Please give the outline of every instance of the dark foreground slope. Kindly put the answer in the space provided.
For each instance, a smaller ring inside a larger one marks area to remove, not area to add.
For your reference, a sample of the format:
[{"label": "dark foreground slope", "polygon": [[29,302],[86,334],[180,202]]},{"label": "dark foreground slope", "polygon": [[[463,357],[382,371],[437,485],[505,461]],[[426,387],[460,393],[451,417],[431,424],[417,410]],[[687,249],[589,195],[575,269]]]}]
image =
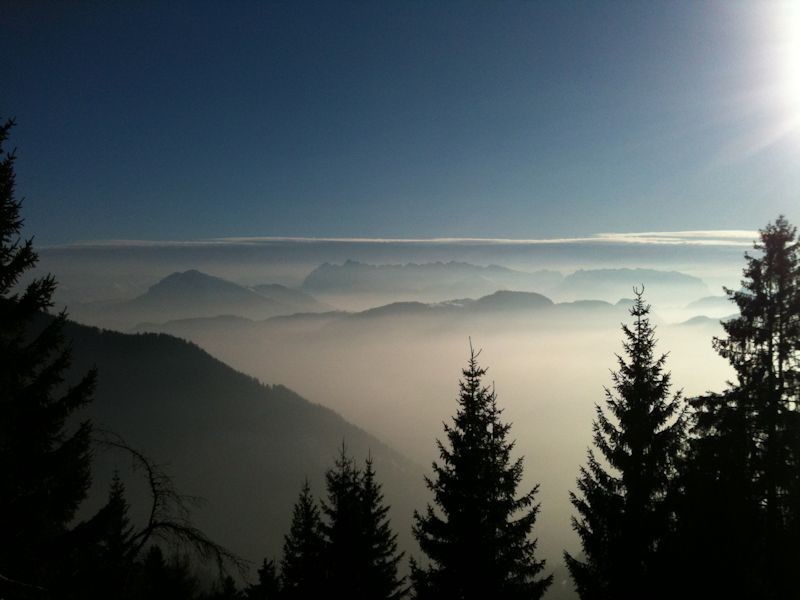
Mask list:
[{"label": "dark foreground slope", "polygon": [[[70,323],[67,333],[72,342],[75,374],[97,365],[100,377],[95,401],[87,411],[97,425],[118,432],[132,445],[168,466],[182,492],[205,497],[205,505],[196,512],[196,522],[212,537],[252,561],[277,554],[289,521],[291,508],[304,477],[308,476],[316,493],[322,492],[322,476],[345,439],[349,451],[361,459],[371,452],[388,499],[393,505],[393,519],[404,546],[408,547],[411,510],[424,504],[421,469],[364,431],[352,425],[331,410],[305,400],[285,387],[264,385],[218,361],[193,344],[162,334],[127,335]],[[110,469],[130,466],[125,456],[98,455],[94,504],[102,497]],[[137,496],[135,482],[131,494]],[[133,498],[140,507],[141,498]]]}]

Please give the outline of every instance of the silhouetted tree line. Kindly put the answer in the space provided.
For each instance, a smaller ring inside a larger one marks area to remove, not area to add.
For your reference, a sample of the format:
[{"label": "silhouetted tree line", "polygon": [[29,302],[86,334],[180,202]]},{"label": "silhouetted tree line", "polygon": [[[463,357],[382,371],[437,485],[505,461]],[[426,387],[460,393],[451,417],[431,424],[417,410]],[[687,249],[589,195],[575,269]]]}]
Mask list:
[{"label": "silhouetted tree line", "polygon": [[[91,371],[71,387],[64,383],[71,356],[62,332],[66,313],[40,318],[51,308],[55,282],[50,275],[19,286],[22,275],[37,263],[31,240],[21,241],[21,202],[14,197],[14,155],[1,149],[13,122],[0,126],[0,599],[73,598],[296,600],[326,597],[376,600],[404,598],[460,600],[542,598],[553,580],[536,554],[537,487],[519,492],[524,462],[512,457],[514,443],[493,388],[482,383],[486,372],[472,348],[460,382],[456,413],[437,443],[439,457],[426,481],[433,503],[414,515],[413,532],[424,557],[410,560],[410,577],[400,575],[402,557],[371,457],[360,467],[343,447],[325,477],[325,498],[315,499],[308,481],[302,485],[279,561],[263,560],[256,582],[241,590],[225,566],[241,567],[241,561],[191,525],[189,498],[178,493],[160,466],[109,432],[94,432],[89,422],[74,423],[74,413],[91,400],[97,374]],[[761,231],[755,255],[747,254],[741,289],[726,291],[740,313],[723,323],[725,335],[712,341],[716,351],[732,365],[736,375],[725,391],[688,399],[675,392],[649,318],[650,308],[639,288],[630,311],[633,323],[623,326],[623,350],[592,425],[592,443],[570,499],[582,552],[564,556],[575,587],[583,600],[619,600],[671,598],[782,599],[798,597],[800,556],[800,254],[796,229],[781,217]],[[73,523],[90,483],[92,451],[120,449],[132,456],[150,486],[149,521],[139,528],[131,524],[123,481],[115,475],[105,505],[87,521]],[[194,573],[198,558],[216,561],[219,575],[210,590]]]},{"label": "silhouetted tree line", "polygon": [[786,599],[800,596],[797,568],[800,563],[800,285],[800,269],[797,232],[782,216],[760,232],[756,255],[747,254],[740,290],[725,290],[739,310],[739,315],[723,322],[725,336],[713,340],[714,349],[735,369],[736,377],[723,393],[711,393],[683,402],[678,394],[670,396],[669,374],[664,371],[665,355],[656,356],[654,332],[647,319],[648,309],[639,293],[631,311],[636,326],[624,329],[626,358],[620,358],[613,391],[608,391],[604,410],[598,407],[592,448],[578,481],[578,492],[571,497],[579,516],[572,522],[582,541],[583,556],[565,558],[581,598],[741,598]]},{"label": "silhouetted tree line", "polygon": [[368,458],[362,470],[358,468],[343,446],[334,466],[326,473],[326,499],[318,503],[313,496],[308,481],[304,483],[294,508],[289,532],[285,537],[279,572],[274,562],[265,560],[259,572],[259,581],[247,589],[246,599],[256,600],[321,598],[324,594],[339,598],[368,599],[397,599],[405,594],[404,578],[398,576],[398,564],[403,556],[397,551],[396,535],[391,529],[380,485],[376,480],[372,460]]}]

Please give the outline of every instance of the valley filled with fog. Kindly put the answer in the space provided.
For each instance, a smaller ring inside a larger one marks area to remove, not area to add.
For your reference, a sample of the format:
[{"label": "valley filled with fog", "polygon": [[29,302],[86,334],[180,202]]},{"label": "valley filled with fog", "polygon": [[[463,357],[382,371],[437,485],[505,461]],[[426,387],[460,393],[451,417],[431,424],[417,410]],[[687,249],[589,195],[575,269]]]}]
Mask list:
[{"label": "valley filled with fog", "polygon": [[[673,389],[690,396],[721,389],[732,372],[712,348],[712,337],[723,333],[719,320],[736,312],[720,285],[735,286],[745,247],[737,243],[695,244],[566,242],[560,246],[462,243],[290,242],[158,246],[150,244],[55,248],[44,250],[40,269],[53,271],[64,285],[60,300],[77,322],[125,332],[161,332],[193,342],[228,365],[267,384],[282,384],[306,399],[332,409],[426,471],[436,456],[435,440],[454,412],[458,381],[472,345],[480,350],[517,443],[514,451],[525,457],[525,488],[541,483],[542,512],[537,528],[543,555],[554,568],[561,563],[561,550],[577,550],[577,539],[570,527],[571,506],[567,500],[589,444],[595,403],[601,403],[621,346],[621,323],[626,323],[634,286],[645,288],[645,298],[652,304],[660,351],[670,353],[666,365],[673,375]],[[422,502],[426,495],[421,477],[416,486],[398,506]],[[394,511],[397,529],[408,529],[411,515]]]}]

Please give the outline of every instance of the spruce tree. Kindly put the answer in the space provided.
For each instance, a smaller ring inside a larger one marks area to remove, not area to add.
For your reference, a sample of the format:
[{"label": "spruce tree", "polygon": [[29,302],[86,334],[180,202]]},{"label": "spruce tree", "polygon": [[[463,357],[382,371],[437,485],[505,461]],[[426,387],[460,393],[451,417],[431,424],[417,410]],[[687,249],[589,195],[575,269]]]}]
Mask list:
[{"label": "spruce tree", "polygon": [[398,576],[398,565],[403,555],[397,548],[397,535],[392,531],[388,515],[389,507],[385,505],[381,486],[377,481],[372,459],[368,457],[361,482],[360,497],[363,535],[366,554],[366,564],[364,568],[364,598],[373,598],[377,600],[396,600],[404,595],[403,579]]},{"label": "spruce tree", "polygon": [[[726,336],[714,339],[714,348],[733,368],[737,377],[722,394],[710,394],[693,400],[695,418],[692,465],[687,482],[687,530],[697,537],[704,552],[695,558],[695,567],[705,572],[713,587],[728,582],[731,597],[785,598],[797,593],[796,566],[800,560],[800,462],[800,255],[796,229],[782,216],[760,232],[760,240],[754,245],[757,255],[747,254],[740,290],[725,290],[740,311],[738,316],[723,323]],[[728,576],[732,569],[739,574],[735,583]],[[716,559],[710,564],[699,565],[709,555]]]},{"label": "spruce tree", "polygon": [[124,592],[128,586],[134,563],[132,552],[133,529],[128,518],[129,507],[124,494],[124,486],[115,472],[109,491],[107,502],[92,518],[73,527],[65,537],[70,551],[60,563],[58,576],[53,578],[61,583],[57,590],[60,598],[86,600],[131,597]]},{"label": "spruce tree", "polygon": [[364,553],[361,524],[360,505],[360,497],[361,475],[352,458],[348,456],[343,445],[333,467],[326,472],[327,499],[322,505],[322,511],[325,518],[322,527],[325,543],[326,585],[328,592],[337,597],[361,598],[360,592],[363,588],[363,577]]},{"label": "spruce tree", "polygon": [[83,560],[79,560],[78,569],[84,573],[83,588],[78,596],[84,598],[96,598],[123,597],[122,592],[128,587],[133,565],[133,539],[134,531],[128,515],[129,506],[125,496],[125,486],[115,471],[110,488],[107,502],[101,509],[85,526],[76,528],[74,533],[80,541],[76,545],[83,547]]},{"label": "spruce tree", "polygon": [[276,600],[280,595],[281,587],[279,578],[274,561],[270,560],[264,559],[261,566],[258,570],[258,583],[248,586],[245,596],[248,600]]},{"label": "spruce tree", "polygon": [[402,555],[397,552],[396,535],[392,532],[388,514],[389,509],[383,502],[383,497],[371,460],[367,460],[366,469],[362,472],[348,455],[343,445],[335,464],[326,474],[327,500],[322,506],[324,516],[322,529],[325,547],[326,583],[326,592],[335,596],[357,600],[388,600],[403,596],[402,582],[397,573],[397,567]]},{"label": "spruce tree", "polygon": [[133,528],[128,515],[129,506],[125,496],[125,486],[116,471],[111,484],[107,503],[96,518],[102,524],[103,530],[99,543],[102,561],[106,566],[124,572],[128,564],[132,547]]},{"label": "spruce tree", "polygon": [[641,291],[635,290],[636,298],[629,312],[635,320],[632,327],[623,324],[625,356],[617,356],[618,370],[612,375],[613,389],[606,389],[605,410],[598,405],[593,426],[593,449],[588,450],[588,465],[581,468],[578,483],[579,494],[571,493],[569,497],[579,516],[572,521],[582,543],[583,557],[577,558],[565,553],[568,568],[581,598],[637,599],[658,596],[659,559],[674,524],[670,500],[685,435],[685,415],[680,393],[670,394],[670,374],[664,370],[666,355],[655,355],[656,340],[649,316],[650,307],[644,302]]},{"label": "spruce tree", "polygon": [[324,562],[324,544],[322,534],[322,525],[319,512],[308,481],[306,480],[294,508],[290,530],[284,541],[283,556],[281,563],[281,596],[290,600],[309,600],[320,597],[324,588],[324,579],[326,574]]},{"label": "spruce tree", "polygon": [[478,354],[471,347],[469,361],[459,385],[458,409],[451,425],[444,424],[447,444],[437,440],[440,462],[433,462],[433,478],[426,478],[427,487],[433,492],[436,507],[429,505],[424,513],[415,512],[413,532],[428,561],[425,566],[412,561],[412,580],[415,597],[422,599],[465,600],[541,598],[552,581],[552,576],[540,577],[545,562],[535,558],[537,541],[530,538],[539,510],[535,497],[539,486],[518,497],[517,490],[523,474],[523,458],[511,459],[514,442],[508,439],[511,425],[503,422],[494,391],[483,385],[482,380],[487,370],[478,365]]},{"label": "spruce tree", "polygon": [[64,378],[70,363],[70,353],[62,333],[66,317],[63,312],[54,317],[44,315],[52,306],[56,283],[52,276],[36,278],[21,286],[22,277],[38,262],[31,239],[21,240],[21,201],[15,197],[14,153],[3,149],[13,122],[8,120],[0,129],[0,491],[0,576],[20,582],[51,586],[56,567],[63,559],[64,536],[79,504],[85,498],[90,476],[90,424],[85,421],[73,428],[68,427],[76,410],[88,403],[92,396],[96,376],[91,372],[73,386],[65,387]]},{"label": "spruce tree", "polygon": [[751,423],[747,412],[740,409],[748,403],[731,390],[722,394],[710,394],[690,400],[692,423],[689,450],[682,466],[680,479],[682,494],[678,508],[678,528],[670,557],[679,575],[668,588],[684,597],[699,598],[723,597],[730,600],[760,598],[761,584],[758,565],[763,549],[759,547],[761,520],[751,473],[753,446]]}]

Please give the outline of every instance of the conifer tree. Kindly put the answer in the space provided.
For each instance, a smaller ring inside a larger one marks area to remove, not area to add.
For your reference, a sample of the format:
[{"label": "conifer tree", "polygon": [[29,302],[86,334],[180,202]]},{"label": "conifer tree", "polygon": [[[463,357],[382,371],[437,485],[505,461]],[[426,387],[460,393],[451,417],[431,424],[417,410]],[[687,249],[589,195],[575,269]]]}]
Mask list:
[{"label": "conifer tree", "polygon": [[402,579],[398,577],[398,565],[403,555],[397,548],[397,535],[392,531],[388,515],[389,507],[385,505],[381,485],[377,482],[372,460],[370,456],[366,462],[361,483],[360,493],[363,535],[367,561],[363,571],[364,579],[364,592],[363,597],[384,600],[395,600],[403,596],[404,592]]},{"label": "conifer tree", "polygon": [[676,468],[685,437],[685,415],[680,393],[670,394],[670,374],[664,370],[666,355],[655,355],[656,339],[648,317],[650,308],[643,300],[642,291],[635,290],[636,297],[630,313],[635,320],[632,327],[623,324],[625,356],[618,356],[618,370],[613,373],[613,390],[606,389],[605,410],[598,405],[593,426],[593,449],[588,450],[588,465],[581,468],[578,483],[579,494],[571,493],[569,498],[580,516],[573,518],[573,526],[581,540],[583,555],[580,559],[565,553],[566,562],[581,599],[604,598],[622,600],[657,596],[660,566],[659,558],[674,523],[670,493],[676,478]]},{"label": "conifer tree", "polygon": [[246,596],[247,600],[276,600],[280,594],[280,580],[273,560],[264,559],[261,566],[258,570],[258,582],[248,587],[246,591]]},{"label": "conifer tree", "polygon": [[125,487],[117,472],[115,472],[110,488],[108,501],[97,517],[103,527],[103,533],[99,544],[101,549],[102,561],[108,566],[124,570],[127,565],[132,547],[133,528],[128,515],[129,506],[125,496]]},{"label": "conifer tree", "polygon": [[402,582],[397,573],[397,567],[402,555],[397,552],[396,535],[392,532],[388,516],[388,508],[383,502],[381,488],[377,481],[371,459],[367,460],[366,469],[362,472],[348,455],[343,445],[335,464],[326,474],[327,500],[322,506],[324,517],[322,527],[325,547],[326,581],[326,591],[338,597],[344,597],[356,600],[388,600],[403,596]]},{"label": "conifer tree", "polygon": [[487,370],[478,365],[478,353],[471,348],[467,367],[463,371],[457,411],[452,424],[444,426],[448,444],[437,441],[441,461],[433,464],[433,478],[426,478],[426,484],[433,493],[436,507],[429,505],[423,515],[415,511],[413,533],[430,564],[422,565],[412,562],[412,580],[415,597],[422,599],[465,600],[541,598],[552,581],[552,576],[540,577],[545,563],[535,558],[537,540],[529,538],[540,509],[534,498],[539,486],[518,497],[517,490],[523,474],[523,458],[511,459],[514,442],[509,440],[510,424],[501,421],[501,410],[497,405],[495,393],[481,383]]},{"label": "conifer tree", "polygon": [[324,588],[324,580],[326,573],[324,562],[324,545],[320,515],[308,481],[306,480],[294,508],[290,530],[284,541],[283,556],[281,563],[281,596],[290,600],[309,600],[320,597]]},{"label": "conifer tree", "polygon": [[90,425],[86,421],[71,429],[66,424],[75,411],[90,402],[96,377],[92,371],[72,387],[64,388],[64,376],[70,364],[70,353],[63,336],[65,312],[53,317],[42,316],[52,307],[56,280],[51,276],[36,278],[20,288],[21,279],[38,261],[31,239],[21,240],[21,201],[15,198],[14,153],[2,149],[14,121],[7,121],[0,129],[0,491],[0,576],[21,582],[49,586],[56,566],[63,557],[57,548],[87,490],[90,474]]},{"label": "conifer tree", "polygon": [[680,481],[682,494],[678,508],[678,526],[670,558],[680,576],[668,586],[675,595],[691,598],[721,597],[731,600],[762,597],[758,565],[763,548],[759,547],[761,520],[751,473],[753,442],[751,423],[747,413],[736,408],[748,404],[732,390],[722,394],[710,394],[689,400],[693,411],[689,450],[682,464]]},{"label": "conifer tree", "polygon": [[123,597],[123,591],[129,586],[133,562],[133,540],[134,530],[128,516],[129,506],[125,496],[125,489],[119,475],[115,472],[110,488],[107,502],[95,516],[84,526],[76,528],[75,535],[79,541],[76,545],[81,546],[83,558],[78,561],[78,568],[83,574],[82,589],[77,597],[102,599],[112,597]]},{"label": "conifer tree", "polygon": [[360,498],[361,475],[352,458],[347,455],[344,443],[333,467],[326,472],[327,501],[322,503],[322,511],[325,518],[322,527],[325,543],[326,584],[328,591],[338,597],[359,598],[363,585],[363,574],[364,554],[361,523]]},{"label": "conifer tree", "polygon": [[[693,400],[695,419],[691,469],[687,480],[686,535],[696,537],[702,556],[696,556],[694,566],[704,572],[712,587],[729,582],[729,597],[785,598],[797,593],[796,566],[800,561],[800,462],[800,255],[796,229],[782,216],[760,232],[760,240],[754,245],[757,255],[747,254],[740,290],[725,290],[740,311],[738,316],[722,323],[727,336],[713,339],[716,351],[732,365],[737,377],[723,394],[710,394]],[[726,575],[733,570],[739,574],[735,583]]]},{"label": "conifer tree", "polygon": [[129,508],[124,493],[124,487],[116,471],[109,490],[107,502],[92,518],[73,527],[64,537],[70,552],[64,555],[57,572],[50,580],[59,582],[58,588],[50,589],[63,599],[104,600],[109,597],[126,598],[131,596],[125,594],[134,565],[132,550],[133,530],[128,517]]}]

